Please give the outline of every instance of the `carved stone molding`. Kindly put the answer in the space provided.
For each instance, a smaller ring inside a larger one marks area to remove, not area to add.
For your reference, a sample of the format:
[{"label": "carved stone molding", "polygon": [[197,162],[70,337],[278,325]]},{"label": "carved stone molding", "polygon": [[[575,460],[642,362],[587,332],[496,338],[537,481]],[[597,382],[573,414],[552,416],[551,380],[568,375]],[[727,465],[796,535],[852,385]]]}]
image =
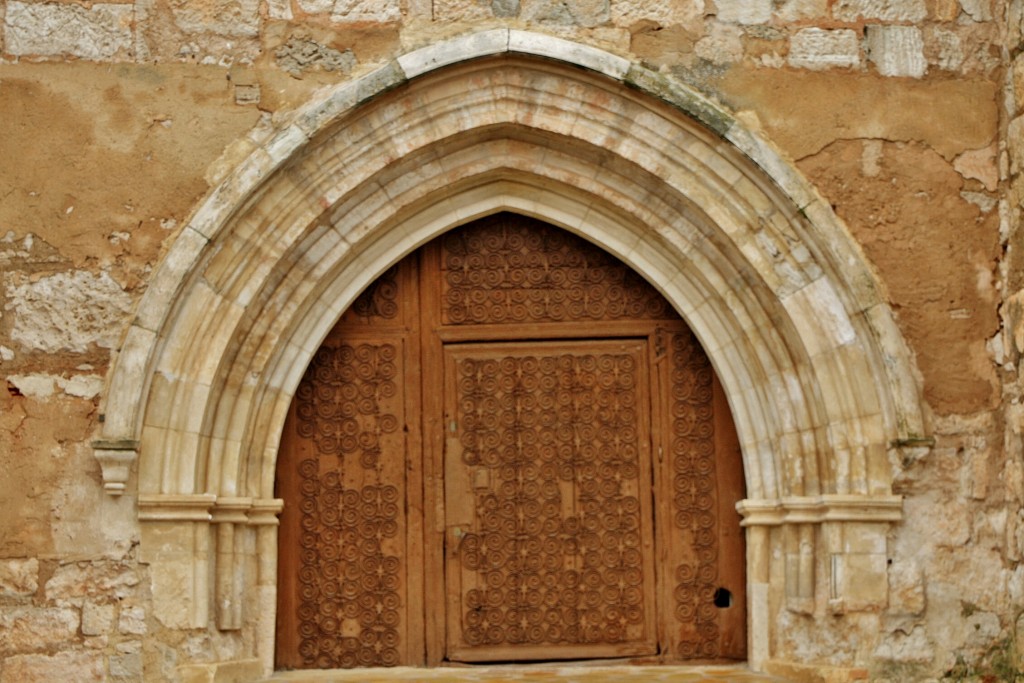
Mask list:
[{"label": "carved stone molding", "polygon": [[[216,496],[212,494],[141,494],[138,501],[142,535],[141,560],[150,565],[154,591],[159,597],[154,604],[157,615],[164,623],[190,628],[201,628],[209,625],[212,596],[217,626],[222,630],[236,630],[242,626],[243,594],[243,566],[256,560],[251,555],[251,534],[269,534],[272,541],[276,536],[277,517],[283,506],[282,500]],[[273,567],[259,565],[260,579],[272,580]]]},{"label": "carved stone molding", "polygon": [[132,466],[138,457],[138,440],[97,440],[92,442],[95,456],[100,463],[105,491],[113,496],[119,496],[124,493],[130,474]]},{"label": "carved stone molding", "polygon": [[141,494],[138,501],[140,521],[176,521],[209,522],[211,518],[210,510],[218,497],[213,494],[198,494],[186,495],[164,494]]},{"label": "carved stone molding", "polygon": [[[893,495],[881,496],[827,494],[813,497],[790,497],[772,500],[744,500],[737,504],[737,509],[743,517],[742,526],[749,527],[748,534],[755,530],[780,534],[777,541],[784,551],[784,570],[785,602],[787,610],[803,614],[814,614],[824,604],[832,615],[884,608],[888,598],[888,560],[887,535],[890,525],[902,521],[902,497]],[[816,574],[823,569],[827,572],[827,594],[820,594]],[[767,564],[762,567],[749,567],[748,572],[770,582]],[[755,556],[755,562],[767,563],[766,558]],[[825,558],[824,566],[818,561]]]},{"label": "carved stone molding", "polygon": [[898,522],[902,520],[902,497],[894,495],[880,496],[826,494],[812,497],[788,497],[779,499],[763,500],[746,499],[737,503],[737,509],[743,517],[742,526],[777,526],[791,524],[812,524],[849,521],[864,522]]}]

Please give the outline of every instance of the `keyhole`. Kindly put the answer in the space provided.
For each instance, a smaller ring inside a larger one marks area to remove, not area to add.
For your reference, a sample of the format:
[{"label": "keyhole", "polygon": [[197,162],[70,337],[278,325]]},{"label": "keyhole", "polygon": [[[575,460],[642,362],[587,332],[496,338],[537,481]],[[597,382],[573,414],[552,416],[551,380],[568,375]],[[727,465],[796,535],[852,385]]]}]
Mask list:
[{"label": "keyhole", "polygon": [[732,594],[727,588],[719,587],[715,592],[713,598],[714,605],[719,608],[727,608],[732,606]]}]

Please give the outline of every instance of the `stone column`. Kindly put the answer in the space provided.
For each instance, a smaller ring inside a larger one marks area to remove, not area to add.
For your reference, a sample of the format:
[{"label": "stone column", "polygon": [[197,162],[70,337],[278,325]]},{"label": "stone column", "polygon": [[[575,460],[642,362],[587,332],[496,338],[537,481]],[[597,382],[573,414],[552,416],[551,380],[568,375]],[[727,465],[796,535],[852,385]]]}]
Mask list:
[{"label": "stone column", "polygon": [[256,617],[256,649],[265,674],[269,675],[274,669],[274,649],[276,629],[278,537],[278,516],[283,508],[283,500],[277,499],[255,500],[249,512],[249,522],[256,530],[256,566],[257,570]]},{"label": "stone column", "polygon": [[243,527],[249,522],[247,512],[252,506],[252,498],[230,498],[223,497],[218,498],[212,511],[212,521],[215,525],[217,543],[216,554],[215,583],[217,627],[221,630],[239,630],[242,625],[243,582],[243,565],[241,552]]}]

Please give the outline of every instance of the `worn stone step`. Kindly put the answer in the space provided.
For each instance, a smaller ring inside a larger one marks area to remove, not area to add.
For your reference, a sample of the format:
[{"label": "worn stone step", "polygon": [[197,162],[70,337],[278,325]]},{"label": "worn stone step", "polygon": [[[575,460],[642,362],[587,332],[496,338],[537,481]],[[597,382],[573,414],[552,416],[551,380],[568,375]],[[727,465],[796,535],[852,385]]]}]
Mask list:
[{"label": "worn stone step", "polygon": [[578,663],[574,664],[547,664],[445,667],[429,669],[408,667],[355,669],[349,670],[279,672],[259,683],[392,683],[420,681],[434,683],[544,683],[550,681],[565,683],[619,683],[623,682],[684,683],[785,683],[785,679],[752,672],[743,666],[728,665],[684,666],[642,666],[620,665],[609,666]]}]

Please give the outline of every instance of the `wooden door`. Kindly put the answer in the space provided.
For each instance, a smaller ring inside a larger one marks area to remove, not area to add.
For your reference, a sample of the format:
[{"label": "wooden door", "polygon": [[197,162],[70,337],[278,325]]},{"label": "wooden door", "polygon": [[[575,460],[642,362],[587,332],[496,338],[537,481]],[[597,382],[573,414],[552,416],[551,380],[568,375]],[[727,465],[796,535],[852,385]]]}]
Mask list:
[{"label": "wooden door", "polygon": [[488,661],[601,658],[657,653],[653,521],[651,514],[647,355],[644,341],[628,340],[451,345],[445,349],[446,397],[445,501],[448,657],[460,661]]},{"label": "wooden door", "polygon": [[307,371],[291,409],[278,462],[278,493],[287,500],[281,530],[277,663],[280,668],[330,668],[377,665],[655,656],[673,660],[742,659],[745,655],[744,546],[735,503],[744,493],[739,449],[724,395],[698,342],[659,293],[620,262],[579,238],[532,219],[502,213],[454,230],[411,255],[370,288],[342,318]]}]

